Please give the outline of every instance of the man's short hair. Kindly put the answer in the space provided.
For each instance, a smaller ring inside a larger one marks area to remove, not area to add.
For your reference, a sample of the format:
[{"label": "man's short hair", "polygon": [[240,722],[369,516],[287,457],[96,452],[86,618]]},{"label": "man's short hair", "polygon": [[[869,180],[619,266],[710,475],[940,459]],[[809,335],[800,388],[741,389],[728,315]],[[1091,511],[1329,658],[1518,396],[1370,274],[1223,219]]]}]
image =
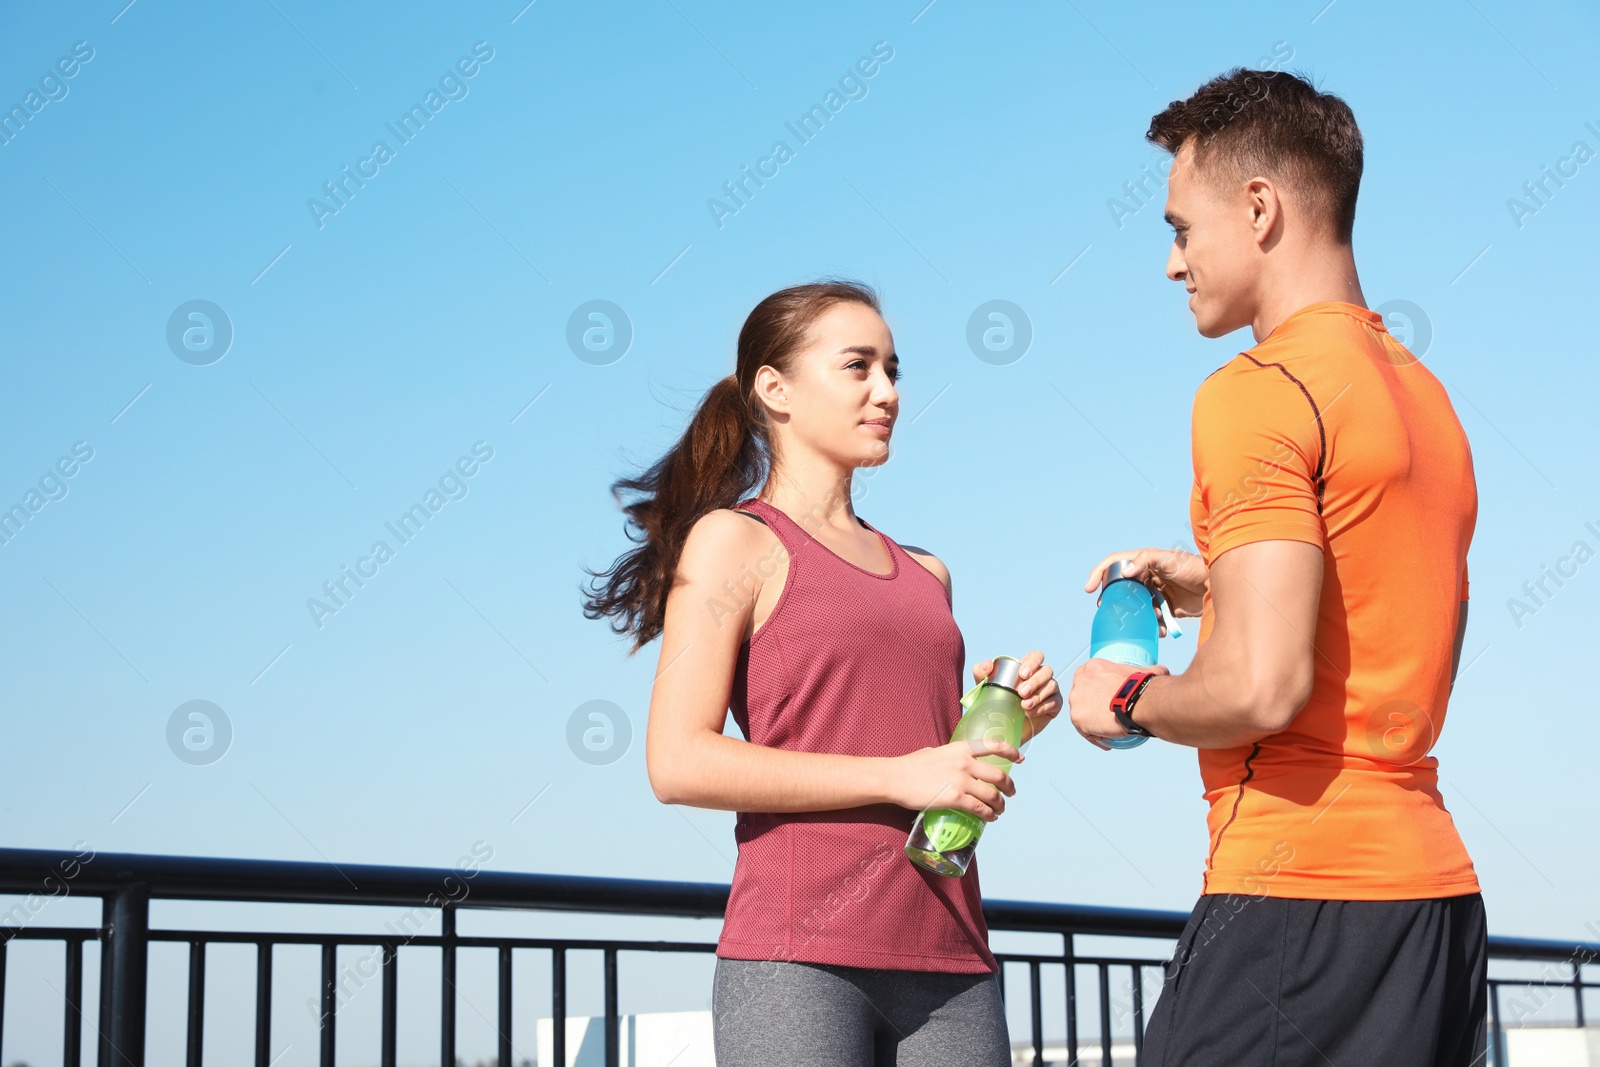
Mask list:
[{"label": "man's short hair", "polygon": [[1282,179],[1314,210],[1328,219],[1338,240],[1347,244],[1351,240],[1363,158],[1363,139],[1350,107],[1335,94],[1320,92],[1305,79],[1287,72],[1235,68],[1203,85],[1187,100],[1174,101],[1152,119],[1146,138],[1175,155],[1191,139],[1196,169],[1219,181],[1244,181],[1257,174]]}]

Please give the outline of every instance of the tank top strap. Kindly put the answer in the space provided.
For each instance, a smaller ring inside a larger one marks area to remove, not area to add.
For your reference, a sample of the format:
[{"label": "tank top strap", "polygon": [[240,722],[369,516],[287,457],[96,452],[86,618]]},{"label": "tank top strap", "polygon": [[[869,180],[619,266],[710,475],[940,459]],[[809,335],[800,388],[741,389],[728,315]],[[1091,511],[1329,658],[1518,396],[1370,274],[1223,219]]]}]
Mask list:
[{"label": "tank top strap", "polygon": [[892,559],[896,561],[896,566],[903,567],[908,563],[915,563],[915,561],[895,539],[885,534],[866,520],[858,517],[858,522],[866,529],[870,531],[884,543]]},{"label": "tank top strap", "polygon": [[748,512],[762,519],[780,541],[792,558],[804,543],[806,539],[804,532],[784,512],[769,503],[758,498],[751,498],[735,504],[734,509]]},{"label": "tank top strap", "polygon": [[888,580],[904,572],[907,566],[918,566],[899,544],[860,517],[856,519],[863,528],[872,532],[884,545],[891,559],[892,569],[889,574],[879,574],[843,559],[817,541],[815,537],[784,512],[771,504],[758,498],[751,498],[732,505],[735,510],[743,510],[763,519],[778,538],[793,559],[801,554],[802,550],[820,549],[819,558],[836,561],[847,567],[870,574],[874,577]]}]

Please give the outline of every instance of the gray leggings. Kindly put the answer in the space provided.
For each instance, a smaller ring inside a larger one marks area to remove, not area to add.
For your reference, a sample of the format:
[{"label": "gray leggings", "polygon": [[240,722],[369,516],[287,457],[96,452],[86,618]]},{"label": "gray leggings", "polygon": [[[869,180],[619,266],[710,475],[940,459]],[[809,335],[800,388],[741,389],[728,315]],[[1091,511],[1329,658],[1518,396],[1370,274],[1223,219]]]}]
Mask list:
[{"label": "gray leggings", "polygon": [[989,973],[967,974],[859,968],[810,963],[717,958],[712,1010],[717,1067],[936,1067],[1008,1067],[1012,1062],[1008,1032],[996,977]]}]

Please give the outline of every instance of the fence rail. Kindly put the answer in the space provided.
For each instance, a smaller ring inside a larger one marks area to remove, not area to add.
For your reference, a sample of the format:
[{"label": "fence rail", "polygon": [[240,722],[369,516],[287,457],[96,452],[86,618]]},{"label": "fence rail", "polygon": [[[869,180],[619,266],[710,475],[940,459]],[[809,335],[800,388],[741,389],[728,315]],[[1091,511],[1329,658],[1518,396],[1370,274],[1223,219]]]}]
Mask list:
[{"label": "fence rail", "polygon": [[[727,885],[486,871],[153,855],[0,849],[0,893],[95,896],[103,903],[99,927],[0,927],[0,1020],[3,1025],[7,945],[16,939],[62,942],[65,955],[63,1066],[82,1067],[83,945],[96,940],[101,954],[97,1067],[144,1067],[148,947],[154,941],[189,945],[186,1067],[202,1067],[206,949],[214,943],[256,946],[254,1064],[270,1067],[272,949],[280,945],[320,946],[320,1065],[333,1067],[337,1016],[337,950],[351,945],[381,948],[382,993],[380,1063],[394,1067],[399,946],[437,947],[441,952],[440,1063],[455,1065],[455,963],[459,949],[494,949],[498,967],[498,1065],[512,1067],[512,953],[526,948],[550,951],[554,1061],[566,1063],[567,961],[571,951],[602,953],[606,1067],[619,1064],[618,962],[622,952],[710,953],[716,945],[702,942],[466,936],[456,933],[457,910],[487,908],[720,919],[729,896]],[[1177,939],[1188,917],[1183,913],[994,899],[983,904],[990,930],[1057,934],[1062,938],[1061,954],[999,953],[1003,993],[1008,968],[1026,968],[1033,1064],[1044,1064],[1042,969],[1062,967],[1069,1057],[1079,1048],[1078,969],[1093,969],[1102,1065],[1112,1065],[1111,976],[1126,971],[1131,981],[1132,1036],[1138,1057],[1145,1023],[1144,978],[1167,965],[1166,959],[1079,955],[1077,935]],[[408,936],[150,929],[148,908],[152,899],[419,907],[441,911],[441,934]],[[1490,1063],[1506,1065],[1500,994],[1503,987],[1561,987],[1572,992],[1577,1027],[1585,1024],[1583,993],[1600,985],[1583,977],[1583,965],[1600,959],[1600,944],[1491,937],[1491,960],[1543,961],[1568,967],[1560,981],[1492,977],[1490,983]]]}]

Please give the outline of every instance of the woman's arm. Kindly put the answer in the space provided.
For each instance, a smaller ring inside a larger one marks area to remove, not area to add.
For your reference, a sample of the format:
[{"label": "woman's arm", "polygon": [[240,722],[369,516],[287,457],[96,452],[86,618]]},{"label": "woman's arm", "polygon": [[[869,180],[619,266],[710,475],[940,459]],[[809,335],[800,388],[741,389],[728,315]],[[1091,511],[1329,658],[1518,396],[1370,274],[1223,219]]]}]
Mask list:
[{"label": "woman's arm", "polygon": [[759,590],[739,590],[740,577],[757,573],[756,562],[770,547],[770,535],[744,517],[720,509],[700,518],[689,533],[666,606],[660,659],[652,692],[646,741],[647,767],[654,793],[661,801],[716,809],[774,812],[833,810],[886,802],[917,810],[935,806],[960,808],[989,821],[998,816],[1015,789],[1007,773],[976,758],[991,752],[1018,763],[1022,755],[1002,741],[976,751],[965,742],[924,749],[899,757],[864,757],[791,751],[751,743],[723,734],[737,657]]}]

